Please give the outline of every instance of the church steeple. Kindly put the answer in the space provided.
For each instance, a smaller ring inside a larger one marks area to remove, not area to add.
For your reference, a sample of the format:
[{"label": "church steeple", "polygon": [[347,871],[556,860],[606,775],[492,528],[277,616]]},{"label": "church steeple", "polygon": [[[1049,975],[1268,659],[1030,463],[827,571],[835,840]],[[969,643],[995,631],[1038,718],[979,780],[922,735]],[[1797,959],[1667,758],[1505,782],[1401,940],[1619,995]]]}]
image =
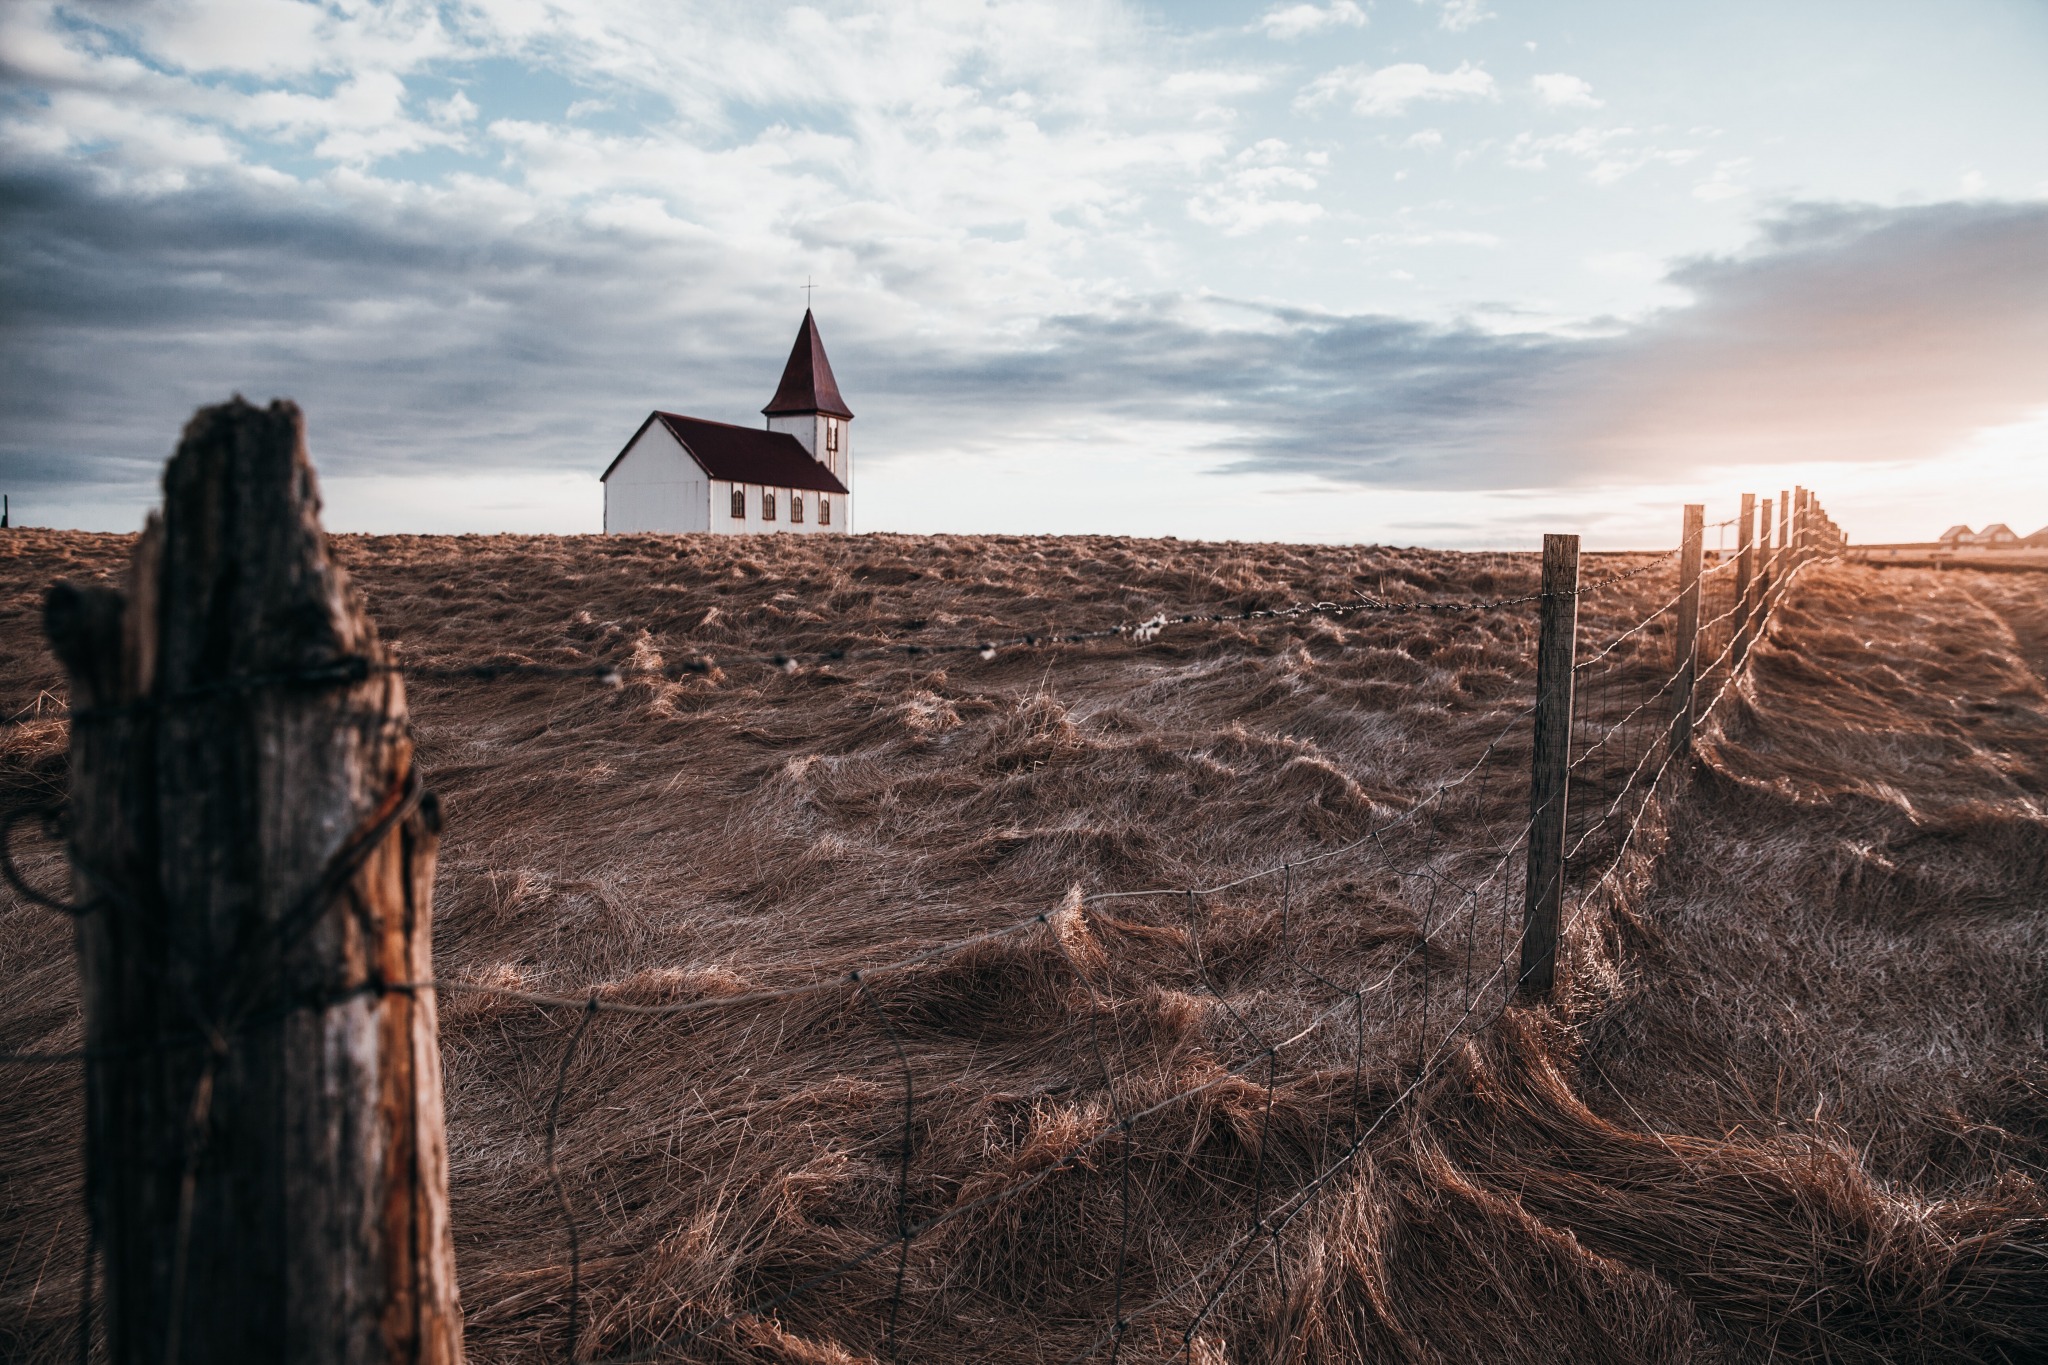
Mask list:
[{"label": "church steeple", "polygon": [[853,482],[849,427],[853,415],[842,399],[812,313],[808,307],[774,396],[763,411],[768,429],[789,434],[846,486],[850,496],[841,516],[849,515]]},{"label": "church steeple", "polygon": [[762,411],[768,417],[822,414],[845,420],[853,418],[840,393],[811,311],[807,309],[775,395]]}]

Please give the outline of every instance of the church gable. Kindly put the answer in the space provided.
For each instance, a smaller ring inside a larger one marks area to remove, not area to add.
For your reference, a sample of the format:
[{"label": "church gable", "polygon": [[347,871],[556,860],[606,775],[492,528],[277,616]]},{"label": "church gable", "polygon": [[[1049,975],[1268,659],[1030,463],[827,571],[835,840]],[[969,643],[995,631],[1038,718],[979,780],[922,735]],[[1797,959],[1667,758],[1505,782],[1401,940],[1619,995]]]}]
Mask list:
[{"label": "church gable", "polygon": [[608,532],[695,531],[710,529],[711,480],[706,470],[655,415],[651,414],[603,474],[605,494],[605,528]]}]

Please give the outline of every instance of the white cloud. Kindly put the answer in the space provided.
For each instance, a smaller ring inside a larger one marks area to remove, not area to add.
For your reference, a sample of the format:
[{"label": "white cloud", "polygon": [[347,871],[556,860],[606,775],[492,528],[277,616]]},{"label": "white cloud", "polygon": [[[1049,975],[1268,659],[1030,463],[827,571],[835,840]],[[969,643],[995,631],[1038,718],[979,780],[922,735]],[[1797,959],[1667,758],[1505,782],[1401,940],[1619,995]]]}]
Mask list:
[{"label": "white cloud", "polygon": [[1221,178],[1188,201],[1187,210],[1196,221],[1221,229],[1227,236],[1242,236],[1273,225],[1304,225],[1323,217],[1325,210],[1320,204],[1300,196],[1319,188],[1319,176],[1296,161],[1320,168],[1328,159],[1315,152],[1298,159],[1285,141],[1268,138],[1247,147],[1235,156]]},{"label": "white cloud", "polygon": [[267,74],[316,69],[323,63],[322,12],[318,6],[291,0],[246,0],[239,4],[174,1],[138,8],[131,20],[155,57],[179,69],[195,72],[225,71]]},{"label": "white cloud", "polygon": [[1608,186],[1649,165],[1683,166],[1699,156],[1698,148],[1649,146],[1640,141],[1640,136],[1632,127],[1598,128],[1587,126],[1564,134],[1538,135],[1528,132],[1520,133],[1505,146],[1505,163],[1515,169],[1538,171],[1548,168],[1550,154],[1566,155],[1591,163],[1585,174],[1593,184]]},{"label": "white cloud", "polygon": [[426,105],[430,119],[445,125],[458,126],[474,121],[479,113],[478,107],[459,89],[445,100],[431,101]]},{"label": "white cloud", "polygon": [[1462,245],[1490,248],[1501,244],[1501,239],[1495,234],[1479,231],[1455,229],[1428,229],[1374,234],[1364,239],[1364,244],[1370,246],[1407,246]]},{"label": "white cloud", "polygon": [[1484,9],[1483,0],[1416,0],[1420,4],[1434,4],[1439,10],[1439,26],[1453,32],[1462,32],[1487,19],[1496,17],[1493,13]]},{"label": "white cloud", "polygon": [[429,110],[441,128],[410,118],[405,111],[407,92],[403,78],[388,70],[370,69],[349,78],[325,96],[276,88],[238,97],[214,92],[224,122],[240,129],[299,142],[312,141],[315,156],[355,166],[426,147],[458,145],[462,139],[459,126],[477,111],[460,92]]},{"label": "white cloud", "polygon": [[1266,85],[1268,79],[1261,73],[1222,69],[1199,69],[1173,72],[1161,82],[1160,89],[1169,95],[1213,102],[1256,92]]},{"label": "white cloud", "polygon": [[[1030,0],[925,11],[724,5],[579,7],[492,0],[457,7],[407,0],[377,6],[262,0],[245,10],[214,0],[169,0],[108,13],[125,51],[49,3],[0,8],[0,37],[16,80],[47,93],[0,112],[0,137],[22,154],[88,161],[91,174],[162,192],[217,180],[280,179],[314,198],[333,191],[342,172],[306,166],[306,154],[350,170],[352,193],[389,201],[422,189],[504,225],[585,223],[601,233],[713,241],[725,262],[695,273],[741,282],[812,272],[844,281],[843,305],[859,291],[966,333],[1012,326],[1051,310],[1083,306],[1111,269],[1147,268],[1141,210],[1204,196],[1205,210],[1233,225],[1314,217],[1287,169],[1204,190],[1225,155],[1234,102],[1270,78],[1233,62],[1190,63],[1124,10],[1084,0]],[[380,167],[382,159],[437,146],[494,158],[412,184]],[[576,91],[565,114],[502,105],[530,72]],[[463,79],[461,91],[419,87],[450,68],[488,60],[502,69]],[[604,110],[631,111],[632,134],[602,134],[582,121]],[[971,318],[945,304],[969,282],[987,306]]]},{"label": "white cloud", "polygon": [[1437,72],[1420,63],[1401,63],[1377,69],[1361,64],[1336,68],[1316,78],[1297,98],[1297,107],[1308,107],[1349,96],[1357,113],[1370,116],[1396,116],[1416,102],[1498,98],[1495,83],[1490,73],[1467,62],[1451,71]]},{"label": "white cloud", "polygon": [[385,4],[321,4],[303,0],[154,0],[150,4],[92,6],[91,20],[126,36],[155,63],[189,74],[227,73],[272,78],[315,73],[359,73],[369,68],[412,69],[435,58],[456,55],[464,44],[443,24],[440,7],[429,0],[394,0]]},{"label": "white cloud", "polygon": [[1304,3],[1274,8],[1262,16],[1257,23],[1267,36],[1279,40],[1289,40],[1338,26],[1363,27],[1368,23],[1367,15],[1354,0],[1333,0],[1326,6]]},{"label": "white cloud", "polygon": [[1564,73],[1537,74],[1532,79],[1532,86],[1539,99],[1550,107],[1572,107],[1595,108],[1602,107],[1605,102],[1593,96],[1590,84],[1582,78]]},{"label": "white cloud", "polygon": [[1617,250],[1593,254],[1585,258],[1584,265],[1589,272],[1599,276],[1639,283],[1653,283],[1661,279],[1667,271],[1667,265],[1661,258],[1649,252],[1637,250]]},{"label": "white cloud", "polygon": [[1746,186],[1736,183],[1736,178],[1748,169],[1751,163],[1750,157],[1724,159],[1717,163],[1710,178],[1695,185],[1692,192],[1695,197],[1703,201],[1711,202],[1739,197],[1749,192]]}]

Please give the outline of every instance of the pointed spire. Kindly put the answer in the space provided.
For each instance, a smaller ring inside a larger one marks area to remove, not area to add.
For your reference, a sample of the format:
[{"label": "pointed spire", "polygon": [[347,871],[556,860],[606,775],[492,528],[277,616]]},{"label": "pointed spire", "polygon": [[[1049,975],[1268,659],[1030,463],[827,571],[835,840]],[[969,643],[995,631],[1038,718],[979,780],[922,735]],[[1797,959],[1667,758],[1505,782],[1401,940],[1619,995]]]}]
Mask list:
[{"label": "pointed spire", "polygon": [[853,417],[841,396],[811,313],[808,308],[774,397],[762,411],[767,416],[818,413],[849,419]]}]

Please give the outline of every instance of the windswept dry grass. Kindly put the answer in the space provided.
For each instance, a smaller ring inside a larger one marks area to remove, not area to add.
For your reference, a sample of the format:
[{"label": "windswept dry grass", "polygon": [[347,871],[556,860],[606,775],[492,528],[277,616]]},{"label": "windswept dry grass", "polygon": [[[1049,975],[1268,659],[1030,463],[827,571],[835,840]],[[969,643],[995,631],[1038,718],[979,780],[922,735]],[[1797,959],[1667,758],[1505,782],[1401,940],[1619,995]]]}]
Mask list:
[{"label": "windswept dry grass", "polygon": [[[964,1209],[912,1243],[896,1314],[906,1360],[1065,1361],[1131,1314],[1119,1359],[1231,1361],[2018,1361],[2048,1358],[2048,956],[2042,888],[2048,881],[2048,577],[1817,566],[1702,739],[1700,771],[1645,828],[1626,893],[1595,899],[1575,927],[1562,1012],[1516,1011],[1463,1037],[1411,1094],[1417,1063],[1477,996],[1492,1018],[1520,917],[1515,841],[1524,812],[1532,609],[1226,624],[1098,645],[772,669],[735,657],[890,639],[951,640],[1372,593],[1413,602],[1529,593],[1534,557],[1112,539],[343,538],[342,556],[406,662],[728,663],[688,682],[415,685],[420,754],[447,815],[436,941],[442,976],[622,1001],[681,1001],[817,981],[1045,912],[1050,923],[900,971],[763,1006],[652,1019],[597,1015],[578,1049],[561,1102],[560,1162],[581,1233],[585,1355],[635,1354],[735,1314],[672,1359],[833,1363],[881,1356],[898,1273],[892,1252],[764,1311],[778,1295],[912,1224]],[[560,1359],[569,1284],[565,1239],[543,1153],[545,1119],[576,1013],[453,993],[442,1002],[460,1265],[473,1359]],[[46,1067],[13,1073],[0,1115],[0,1350],[60,1359],[77,1270],[76,1075]],[[15,712],[57,681],[36,640],[36,599],[51,579],[118,573],[125,538],[16,531],[0,537],[0,700]],[[78,1036],[67,927],[5,900],[0,1043],[62,1049]],[[0,799],[24,805],[62,787],[60,722],[0,734]],[[1211,896],[1084,900],[1117,891],[1213,884],[1346,844],[1396,821],[1506,734],[1471,780],[1355,852]],[[1663,673],[1669,643],[1653,628],[1616,656],[1586,708],[1618,714]],[[1581,629],[1598,642],[1669,597],[1664,568],[1589,597]],[[1618,790],[1642,740],[1582,772],[1583,809]],[[1592,840],[1573,880],[1576,900],[1617,848]],[[914,1090],[909,1181],[898,1183],[906,1069]],[[1117,1130],[1118,1120],[1207,1081],[1208,1089]],[[26,868],[62,881],[45,849]]]}]

